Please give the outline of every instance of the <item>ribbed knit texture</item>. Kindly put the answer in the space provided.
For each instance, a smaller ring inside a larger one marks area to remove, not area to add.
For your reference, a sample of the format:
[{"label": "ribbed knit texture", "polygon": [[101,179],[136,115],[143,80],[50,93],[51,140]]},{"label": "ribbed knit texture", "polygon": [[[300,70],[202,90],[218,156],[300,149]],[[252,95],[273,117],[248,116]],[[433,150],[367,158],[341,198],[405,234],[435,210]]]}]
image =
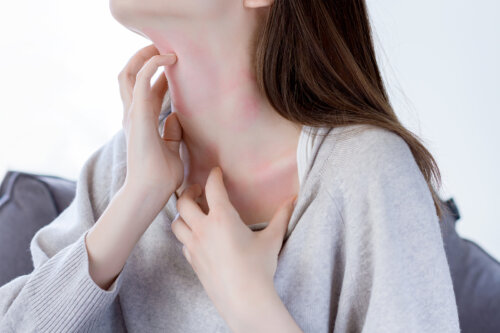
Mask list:
[{"label": "ribbed knit texture", "polygon": [[[117,278],[110,287],[108,291],[102,289],[94,283],[88,272],[88,256],[84,242],[85,233],[77,241],[59,252],[33,275],[33,282],[27,285],[28,291],[31,297],[31,305],[36,318],[36,326],[39,330],[49,332],[71,332],[85,330],[92,332],[92,325],[98,317],[113,301],[121,285],[122,275]],[[64,317],[65,321],[57,320]]]},{"label": "ribbed knit texture", "polygon": [[[340,128],[320,128],[327,135],[314,140],[295,208],[291,217],[279,258],[274,281],[277,292],[292,316],[304,332],[459,332],[457,309],[437,217],[429,189],[406,143],[397,134],[364,124]],[[0,332],[231,332],[208,297],[195,273],[182,254],[182,245],[171,231],[170,224],[177,213],[174,193],[136,245],[122,271],[109,290],[103,290],[92,281],[88,269],[88,258],[84,238],[122,185],[126,174],[126,144],[124,134],[122,129],[86,160],[79,176],[75,199],[56,219],[35,234],[30,247],[35,269],[32,273],[16,278],[0,288]]]}]

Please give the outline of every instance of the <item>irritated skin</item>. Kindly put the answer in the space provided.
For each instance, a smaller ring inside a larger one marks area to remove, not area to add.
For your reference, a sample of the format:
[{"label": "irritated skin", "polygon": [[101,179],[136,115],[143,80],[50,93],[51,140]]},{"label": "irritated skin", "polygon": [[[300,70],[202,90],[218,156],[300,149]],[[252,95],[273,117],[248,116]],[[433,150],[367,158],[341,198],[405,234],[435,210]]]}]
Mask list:
[{"label": "irritated skin", "polygon": [[[253,41],[258,26],[262,24],[272,0],[111,0],[110,6],[113,16],[127,28],[151,40],[162,55],[173,51],[177,56],[177,62],[165,70],[172,97],[172,104],[183,129],[181,156],[186,170],[183,185],[177,190],[179,194],[191,184],[197,183],[206,189],[214,214],[203,215],[194,202],[193,187],[184,192],[179,202],[191,203],[189,211],[199,215],[186,214],[186,205],[177,207],[189,222],[182,222],[180,217],[171,223],[172,231],[183,245],[183,251],[211,299],[233,332],[302,332],[284,305],[274,287],[273,279],[284,234],[293,208],[289,203],[282,207],[283,202],[298,192],[296,153],[301,127],[280,117],[258,90],[252,68]],[[89,255],[89,273],[102,289],[108,289],[119,273],[138,240],[163,206],[156,193],[131,183],[121,188],[88,234],[85,241]],[[242,224],[252,224],[270,220],[269,226],[262,231],[252,232]],[[231,203],[237,214],[226,205],[218,206],[214,204],[215,198]],[[208,213],[205,193],[199,204]],[[219,166],[223,172],[210,172],[214,166]],[[205,236],[193,238],[194,231]],[[217,174],[217,178],[207,176]]]},{"label": "irritated skin", "polygon": [[[290,196],[297,193],[299,188],[296,160],[297,145],[301,127],[279,116],[258,89],[252,63],[255,36],[258,29],[263,23],[271,0],[258,0],[245,3],[241,0],[191,0],[177,1],[159,0],[115,1],[111,0],[112,15],[126,27],[152,41],[162,55],[173,51],[177,56],[177,63],[165,69],[172,98],[173,112],[177,112],[183,131],[183,143],[181,147],[181,156],[185,164],[185,175],[183,185],[175,192],[179,195],[191,184],[197,183],[204,187],[210,170],[215,166],[220,166],[224,172],[224,181],[231,201],[247,225],[269,220],[280,204]],[[209,211],[203,194],[200,204],[204,210]]]}]

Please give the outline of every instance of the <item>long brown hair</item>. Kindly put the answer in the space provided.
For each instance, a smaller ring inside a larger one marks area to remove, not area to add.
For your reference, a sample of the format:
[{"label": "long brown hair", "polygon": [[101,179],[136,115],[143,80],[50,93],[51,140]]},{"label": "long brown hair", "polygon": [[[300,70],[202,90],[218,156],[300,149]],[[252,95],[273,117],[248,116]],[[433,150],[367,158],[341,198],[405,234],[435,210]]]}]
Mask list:
[{"label": "long brown hair", "polygon": [[259,86],[279,114],[288,120],[310,126],[326,126],[335,127],[356,124],[367,124],[381,127],[391,131],[403,138],[408,145],[430,189],[436,209],[437,215],[441,220],[443,213],[439,197],[432,183],[433,179],[438,189],[441,185],[441,176],[436,161],[420,141],[419,137],[404,127],[398,119],[389,101],[376,60],[365,0],[275,0],[269,9],[266,23],[258,34],[255,57],[256,75]]}]

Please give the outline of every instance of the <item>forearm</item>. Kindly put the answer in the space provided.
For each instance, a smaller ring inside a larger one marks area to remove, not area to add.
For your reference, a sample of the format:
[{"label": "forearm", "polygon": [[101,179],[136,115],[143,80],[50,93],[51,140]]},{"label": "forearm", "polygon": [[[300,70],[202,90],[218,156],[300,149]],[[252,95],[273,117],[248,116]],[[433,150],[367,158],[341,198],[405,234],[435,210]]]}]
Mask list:
[{"label": "forearm", "polygon": [[[86,244],[89,257],[89,272],[93,280],[102,288],[107,290],[121,271],[127,259],[138,241],[154,219],[162,209],[164,204],[157,192],[144,190],[137,187],[124,185],[115,195],[99,219],[89,231],[86,238]],[[168,197],[174,192],[166,190]]]}]

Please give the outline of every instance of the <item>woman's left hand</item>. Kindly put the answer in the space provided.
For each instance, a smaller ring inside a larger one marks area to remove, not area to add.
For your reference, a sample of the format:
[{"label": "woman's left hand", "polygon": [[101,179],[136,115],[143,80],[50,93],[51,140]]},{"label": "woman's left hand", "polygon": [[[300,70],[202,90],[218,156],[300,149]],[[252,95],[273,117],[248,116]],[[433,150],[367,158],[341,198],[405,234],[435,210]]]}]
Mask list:
[{"label": "woman's left hand", "polygon": [[223,180],[223,176],[220,167],[215,167],[210,171],[205,188],[205,193],[209,211],[207,216],[195,201],[202,193],[202,187],[198,184],[191,185],[182,194],[178,200],[177,205],[179,216],[172,222],[171,227],[176,237],[183,245],[182,252],[194,270],[208,295],[220,312],[225,315],[235,311],[237,307],[244,311],[260,304],[254,304],[265,299],[265,294],[275,290],[273,280],[277,265],[277,260],[294,206],[293,202],[296,196],[285,201],[274,214],[269,224],[265,229],[254,232],[242,221],[238,213],[230,202]]}]

